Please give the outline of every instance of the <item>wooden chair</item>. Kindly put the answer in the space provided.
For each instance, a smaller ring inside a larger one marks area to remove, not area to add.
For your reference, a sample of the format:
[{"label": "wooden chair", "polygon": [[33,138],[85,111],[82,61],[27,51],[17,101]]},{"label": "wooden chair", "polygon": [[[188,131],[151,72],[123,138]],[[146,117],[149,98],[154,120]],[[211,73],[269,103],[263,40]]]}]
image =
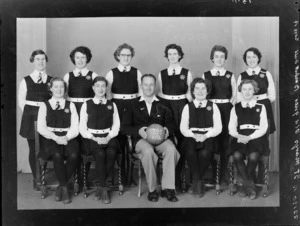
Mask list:
[{"label": "wooden chair", "polygon": [[[86,199],[88,196],[88,190],[91,188],[95,188],[95,186],[88,186],[88,173],[86,168],[86,164],[89,163],[95,162],[95,159],[93,155],[82,155],[82,162],[83,168],[82,166],[83,184],[83,194]],[[111,190],[117,190],[119,191],[119,195],[122,195],[124,190],[122,182],[121,165],[120,160],[117,160],[118,168],[118,185],[113,185],[113,184],[107,187]],[[119,154],[117,155],[122,155],[120,154]]]},{"label": "wooden chair", "polygon": [[[40,146],[40,135],[37,131],[37,121],[34,122],[35,142],[35,148],[36,168],[36,179],[37,187],[40,189],[41,193],[41,197],[42,199],[46,198],[47,194],[47,189],[50,188],[56,187],[56,185],[50,185],[52,184],[47,185],[46,182],[47,166],[48,162],[50,162],[53,160],[49,159],[45,160],[40,157],[39,158]],[[77,170],[74,175],[74,195],[77,196],[79,192],[78,174]]]},{"label": "wooden chair", "polygon": [[[262,187],[262,193],[263,197],[267,197],[269,193],[269,156],[261,156],[260,160],[263,164],[264,168],[263,173],[263,184],[254,184],[257,186]],[[230,182],[229,189],[230,195],[234,195],[236,193],[237,189],[236,180],[237,182],[237,173],[234,166],[234,161],[233,156],[230,156],[229,161],[229,166]]]},{"label": "wooden chair", "polygon": [[[133,144],[133,140],[131,136],[129,135],[127,135],[127,153],[129,158],[128,163],[129,163],[128,170],[128,182],[129,186],[133,184],[135,186],[137,185],[133,179],[133,169],[135,165],[138,166],[138,197],[142,196],[141,195],[142,173],[142,164],[140,159],[139,158],[137,153],[135,153],[135,145]],[[161,184],[161,180],[163,171],[162,168],[163,156],[159,154],[158,155],[157,172],[157,176],[158,184]]]},{"label": "wooden chair", "polygon": [[[189,168],[187,161],[185,160],[184,166],[181,172],[181,187],[183,192],[186,192],[188,187],[187,184],[191,185],[192,179],[192,175]],[[214,154],[214,161],[216,161],[216,184],[214,185],[216,192],[217,195],[219,195],[221,191],[220,186],[220,155],[218,154]],[[207,186],[208,188],[208,184],[204,184]],[[188,182],[187,180],[188,178]]]}]

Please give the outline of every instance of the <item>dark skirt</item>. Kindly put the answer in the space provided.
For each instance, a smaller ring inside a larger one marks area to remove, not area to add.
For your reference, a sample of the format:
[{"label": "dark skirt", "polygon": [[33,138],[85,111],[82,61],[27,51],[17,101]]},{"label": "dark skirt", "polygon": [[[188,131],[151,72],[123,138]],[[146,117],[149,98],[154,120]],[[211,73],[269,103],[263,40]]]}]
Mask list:
[{"label": "dark skirt", "polygon": [[50,139],[47,139],[42,136],[40,136],[40,143],[41,151],[40,149],[39,157],[44,158],[42,159],[47,160],[51,158],[54,154],[58,153],[66,157],[73,154],[74,153],[78,154],[79,150],[79,146],[76,138],[69,141],[67,145],[61,145],[57,144],[54,140]]},{"label": "dark skirt", "polygon": [[250,154],[252,152],[257,152],[261,154],[261,155],[268,156],[270,155],[269,143],[268,138],[268,134],[265,134],[265,135],[259,138],[252,140],[250,140],[247,144],[239,143],[237,142],[237,138],[231,137],[230,135],[229,143],[228,152],[227,150],[228,155],[232,155],[234,152],[238,151],[245,156]]},{"label": "dark skirt", "polygon": [[181,153],[185,153],[186,151],[184,150],[187,150],[194,149],[195,151],[203,149],[205,149],[212,152],[216,152],[214,141],[214,138],[209,138],[207,139],[203,142],[196,142],[194,138],[188,137],[184,137],[183,141],[180,147],[181,151]]},{"label": "dark skirt", "polygon": [[34,121],[37,121],[37,118],[39,107],[35,106],[27,105],[25,105],[21,121],[20,134],[23,137],[29,139],[35,139],[34,126]]},{"label": "dark skirt", "polygon": [[177,132],[181,133],[180,132],[180,128],[179,130],[180,124],[182,111],[184,107],[188,102],[188,100],[187,99],[175,100],[168,100],[164,99],[170,103],[170,104],[174,119],[176,126]]},{"label": "dark skirt", "polygon": [[83,139],[82,142],[82,150],[84,155],[95,155],[96,151],[100,149],[107,149],[108,147],[116,149],[119,151],[120,147],[118,140],[116,138],[112,138],[108,143],[109,144],[103,145],[99,145],[94,141],[90,139]]},{"label": "dark skirt", "polygon": [[275,123],[274,116],[271,103],[269,99],[265,99],[261,100],[258,100],[257,103],[263,104],[265,106],[268,120],[269,124],[269,134],[271,134],[275,132],[276,131],[276,127]]},{"label": "dark skirt", "polygon": [[73,102],[76,108],[79,118],[80,118],[80,111],[82,106],[84,102]]}]

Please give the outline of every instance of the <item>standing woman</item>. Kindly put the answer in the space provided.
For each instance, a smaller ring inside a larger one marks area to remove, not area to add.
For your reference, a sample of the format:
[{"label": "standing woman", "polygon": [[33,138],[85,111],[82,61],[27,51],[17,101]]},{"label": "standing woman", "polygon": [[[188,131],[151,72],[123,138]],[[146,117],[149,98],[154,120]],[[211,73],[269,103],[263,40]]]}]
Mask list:
[{"label": "standing woman", "polygon": [[84,150],[85,153],[94,155],[96,160],[96,181],[97,187],[95,196],[95,200],[102,200],[103,203],[107,204],[111,203],[106,182],[109,176],[112,174],[117,152],[119,148],[118,140],[115,138],[118,134],[120,127],[120,122],[117,108],[115,103],[106,99],[107,81],[104,77],[99,76],[94,79],[92,88],[95,94],[94,98],[89,100],[82,105],[80,116],[80,124],[79,128],[81,135],[85,138],[83,142]]},{"label": "standing woman", "polygon": [[228,147],[229,134],[228,133],[228,126],[231,108],[235,104],[236,90],[236,82],[234,74],[223,67],[228,56],[228,50],[223,46],[219,45],[215,45],[211,51],[210,58],[214,65],[212,69],[208,71],[203,74],[203,79],[211,80],[212,88],[209,100],[216,104],[220,110],[222,122],[222,132],[215,138],[216,144],[216,149],[217,153],[220,153],[221,161],[221,173],[220,177],[221,183],[227,183],[225,176],[227,168],[227,164],[228,160],[226,157],[226,151]]},{"label": "standing woman", "polygon": [[47,86],[50,81],[52,77],[46,74],[46,63],[48,60],[46,53],[42,50],[36,50],[31,53],[30,60],[34,67],[34,71],[29,75],[25,77],[21,82],[19,86],[18,95],[19,106],[23,113],[21,122],[20,135],[25,138],[26,138],[29,146],[29,162],[30,166],[33,176],[33,188],[38,190],[36,183],[36,174],[35,151],[34,123],[37,119],[38,111],[41,103],[49,99],[50,97]]},{"label": "standing woman", "polygon": [[[178,141],[179,147],[183,138],[179,128],[180,126],[181,115],[183,107],[190,101],[192,100],[190,93],[190,86],[192,79],[192,74],[188,69],[181,67],[179,62],[183,59],[184,54],[181,46],[174,44],[169,44],[165,49],[164,53],[169,62],[169,67],[161,71],[158,76],[158,95],[169,102],[173,113],[176,127],[175,135]],[[183,163],[184,158],[181,158],[178,163],[176,169],[176,184],[179,188],[180,180],[179,178]]]},{"label": "standing woman", "polygon": [[186,105],[183,109],[180,126],[180,130],[184,137],[181,147],[182,153],[184,153],[192,173],[192,186],[189,188],[188,193],[193,194],[200,198],[204,195],[204,189],[203,176],[209,166],[215,151],[215,138],[222,130],[222,126],[220,112],[216,104],[206,99],[211,91],[211,84],[209,80],[204,80],[201,78],[195,78],[191,84],[191,94],[194,100]]},{"label": "standing woman", "polygon": [[[241,94],[243,98],[241,102],[237,103],[231,110],[229,126],[228,125],[229,133],[233,138],[229,145],[228,154],[233,155],[234,162],[237,168],[237,169],[243,180],[243,185],[239,193],[241,197],[249,196],[250,199],[256,199],[256,192],[254,187],[255,171],[258,161],[261,155],[269,155],[268,143],[268,139],[265,135],[268,127],[267,115],[265,106],[257,101],[253,96],[258,92],[258,86],[255,80],[244,79],[238,87],[238,90]],[[244,160],[247,155],[247,165],[246,167]]]},{"label": "standing woman", "polygon": [[[50,81],[49,88],[52,94],[52,98],[41,105],[38,114],[38,123],[37,127],[38,131],[41,135],[41,151],[40,156],[44,159],[52,158],[54,163],[54,170],[59,182],[55,196],[55,200],[59,201],[63,200],[64,205],[70,203],[71,201],[67,187],[67,183],[75,171],[78,160],[78,143],[76,138],[79,133],[79,128],[78,130],[79,122],[78,115],[74,104],[72,102],[65,100],[66,84],[62,78],[55,77]],[[66,157],[66,164],[64,162]]]},{"label": "standing woman", "polygon": [[[94,78],[98,76],[96,73],[89,70],[87,68],[88,63],[92,60],[92,54],[90,49],[84,46],[79,46],[71,51],[70,56],[71,61],[75,65],[75,69],[64,76],[64,80],[68,87],[68,100],[74,103],[76,107],[78,115],[80,115],[80,110],[83,103],[89,99],[93,98],[94,94],[92,87],[92,82]],[[78,135],[78,141],[81,150],[82,148],[82,137]],[[80,160],[77,167],[79,173],[80,171]],[[87,164],[86,168],[89,170],[91,164]]]},{"label": "standing woman", "polygon": [[[271,103],[275,101],[276,97],[274,81],[272,76],[270,72],[265,69],[262,69],[259,65],[261,61],[262,55],[260,51],[256,48],[252,47],[247,49],[243,55],[243,59],[248,68],[246,71],[242,72],[237,81],[238,86],[243,80],[248,79],[256,81],[258,85],[259,91],[254,95],[254,99],[256,99],[258,103],[265,105],[267,114],[268,124],[269,125],[268,130],[265,136],[269,137],[268,136],[276,131],[275,121],[272,108]],[[258,174],[257,183],[262,184],[263,172],[263,166],[261,161],[259,164],[259,169]],[[243,96],[239,91],[237,94],[237,102],[243,101]],[[269,150],[265,153],[270,153],[270,149],[269,144],[265,147]]]},{"label": "standing woman", "polygon": [[[141,91],[140,92],[141,79],[142,73],[136,68],[131,66],[131,61],[135,54],[135,49],[130,45],[125,43],[117,47],[113,55],[115,59],[118,63],[118,66],[109,71],[106,76],[108,83],[107,91],[108,99],[112,99],[112,101],[116,104],[121,122],[121,126],[123,123],[123,113],[126,106],[129,106],[133,99],[140,95]],[[125,175],[125,148],[127,139],[125,135],[119,133],[118,140],[121,146],[122,158],[121,166],[122,170],[122,174]],[[126,176],[124,176],[125,181]],[[108,179],[111,180],[111,177]],[[126,181],[123,182],[126,184]]]}]

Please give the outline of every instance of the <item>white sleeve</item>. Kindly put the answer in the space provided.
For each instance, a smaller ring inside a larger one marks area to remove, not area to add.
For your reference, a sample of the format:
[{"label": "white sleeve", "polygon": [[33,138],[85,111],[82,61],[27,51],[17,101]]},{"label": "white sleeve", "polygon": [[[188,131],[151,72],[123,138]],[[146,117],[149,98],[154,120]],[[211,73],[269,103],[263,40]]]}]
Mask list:
[{"label": "white sleeve", "polygon": [[138,82],[137,80],[138,84],[138,96],[142,96],[141,81],[142,74],[138,69],[137,74],[137,78]]},{"label": "white sleeve", "polygon": [[195,136],[193,132],[189,129],[189,108],[188,104],[186,104],[183,109],[181,117],[180,128],[180,130],[183,135],[183,136],[188,137],[192,137],[194,138]]},{"label": "white sleeve", "polygon": [[273,78],[270,72],[268,70],[266,74],[268,81],[268,89],[267,94],[268,92],[268,97],[272,103],[273,102],[274,102],[276,98],[275,86]]},{"label": "white sleeve", "polygon": [[47,110],[45,103],[42,103],[39,108],[37,120],[37,130],[41,135],[47,139],[51,139],[55,141],[58,137],[55,133],[49,130],[48,129],[46,122]]},{"label": "white sleeve", "polygon": [[77,111],[75,106],[74,103],[71,102],[70,104],[71,118],[71,123],[70,128],[67,134],[66,135],[68,138],[70,140],[78,136],[79,132],[79,119]]},{"label": "white sleeve", "polygon": [[236,137],[238,136],[237,127],[238,123],[237,125],[237,117],[236,113],[235,108],[234,106],[231,110],[230,115],[230,120],[228,126],[229,133],[232,137]]},{"label": "white sleeve", "polygon": [[118,110],[115,103],[113,103],[114,112],[113,117],[113,123],[110,133],[109,131],[109,136],[112,138],[116,137],[118,135],[120,128],[120,121],[119,117]]},{"label": "white sleeve", "polygon": [[22,112],[23,112],[25,104],[26,104],[27,87],[25,80],[26,79],[22,79],[22,81],[20,83],[18,91],[18,100],[19,106]]},{"label": "white sleeve", "polygon": [[87,126],[88,116],[86,112],[87,108],[87,106],[86,102],[84,103],[83,104],[81,108],[80,114],[79,131],[82,136],[83,137],[89,139],[90,139],[94,136],[87,130]]},{"label": "white sleeve", "polygon": [[107,90],[106,95],[107,93],[107,99],[110,99],[108,100],[112,99],[111,86],[112,88],[113,80],[113,73],[111,69],[106,75],[105,77],[108,83]]},{"label": "white sleeve", "polygon": [[190,71],[188,71],[187,80],[188,89],[186,95],[186,96],[189,102],[193,101],[192,100],[191,92],[190,91],[191,89],[192,75]]},{"label": "white sleeve", "polygon": [[237,103],[241,102],[243,98],[242,95],[238,90],[238,86],[240,85],[241,81],[241,74],[238,78],[237,82],[237,86],[236,91],[237,92],[236,95],[236,103]]},{"label": "white sleeve", "polygon": [[236,102],[237,89],[236,80],[234,74],[232,74],[231,80],[232,96],[230,100],[230,101],[234,106]]}]

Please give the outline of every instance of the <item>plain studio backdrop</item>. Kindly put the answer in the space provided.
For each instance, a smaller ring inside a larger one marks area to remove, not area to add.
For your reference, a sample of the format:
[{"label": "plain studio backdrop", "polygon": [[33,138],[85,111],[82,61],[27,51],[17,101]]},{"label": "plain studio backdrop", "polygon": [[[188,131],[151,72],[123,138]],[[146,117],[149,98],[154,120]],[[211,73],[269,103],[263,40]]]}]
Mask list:
[{"label": "plain studio backdrop", "polygon": [[[257,47],[262,53],[261,67],[271,72],[275,83],[276,93],[276,100],[273,106],[277,130],[270,138],[271,155],[270,160],[270,171],[279,171],[279,136],[280,132],[279,123],[280,119],[279,112],[279,17],[274,17],[163,17],[112,17],[108,18],[17,18],[17,91],[22,78],[33,72],[33,65],[28,61],[33,50],[42,49],[48,54],[47,73],[52,76],[62,77],[68,72],[72,71],[74,67],[69,57],[70,52],[77,46],[84,45],[91,49],[93,57],[88,65],[88,69],[93,71],[100,75],[105,76],[108,71],[118,65],[112,54],[120,44],[127,43],[133,46],[135,50],[135,55],[132,60],[132,66],[137,67],[143,74],[151,73],[157,76],[160,70],[168,67],[168,62],[164,55],[165,47],[169,44],[174,43],[179,45],[183,48],[184,56],[180,64],[191,71],[194,77],[200,76],[206,71],[213,67],[210,57],[211,48],[216,44],[225,46],[229,52],[225,67],[228,71],[232,71],[237,79],[240,73],[247,68],[242,58],[244,51],[250,47]],[[28,145],[26,140],[19,135],[21,116],[21,110],[17,105],[17,172],[30,172],[28,160]]]}]

